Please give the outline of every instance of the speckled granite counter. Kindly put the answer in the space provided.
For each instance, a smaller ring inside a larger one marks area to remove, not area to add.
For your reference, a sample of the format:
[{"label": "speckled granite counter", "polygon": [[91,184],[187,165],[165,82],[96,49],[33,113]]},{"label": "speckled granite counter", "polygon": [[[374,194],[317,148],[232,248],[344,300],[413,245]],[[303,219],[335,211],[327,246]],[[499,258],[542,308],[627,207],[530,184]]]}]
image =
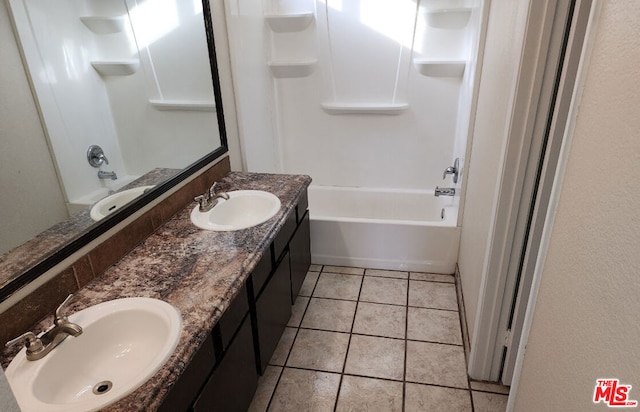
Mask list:
[{"label": "speckled granite counter", "polygon": [[[69,314],[107,300],[136,296],[158,298],[171,304],[181,311],[183,320],[181,336],[175,352],[163,367],[147,382],[132,394],[104,410],[127,412],[141,410],[147,411],[157,409],[166,395],[235,296],[289,215],[294,212],[294,208],[311,181],[309,176],[260,174],[232,172],[219,182],[216,190],[225,191],[251,189],[268,191],[278,196],[283,206],[276,216],[261,225],[235,232],[216,232],[200,230],[191,223],[189,215],[195,203],[187,207],[101,276],[88,284],[75,295],[70,304]],[[5,350],[1,365],[6,368],[13,354]],[[49,318],[42,325],[51,325]]]},{"label": "speckled granite counter", "polygon": [[[56,224],[23,244],[14,248],[0,256],[0,288],[9,283],[21,274],[58,250],[66,244],[78,238],[97,223],[90,216],[90,207],[64,221]],[[156,168],[116,191],[118,192],[140,186],[159,184],[176,175],[180,169]]]}]

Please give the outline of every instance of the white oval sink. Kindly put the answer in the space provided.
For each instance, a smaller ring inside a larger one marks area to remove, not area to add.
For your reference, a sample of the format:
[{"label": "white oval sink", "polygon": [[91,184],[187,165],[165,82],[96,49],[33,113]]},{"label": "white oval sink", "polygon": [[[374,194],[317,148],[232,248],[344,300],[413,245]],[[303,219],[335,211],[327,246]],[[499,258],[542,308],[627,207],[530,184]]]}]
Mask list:
[{"label": "white oval sink", "polygon": [[154,187],[154,185],[142,186],[130,189],[115,193],[102,199],[91,208],[90,216],[94,221],[98,221],[109,215],[136,198],[145,192],[145,191]]},{"label": "white oval sink", "polygon": [[164,301],[148,298],[126,298],[101,303],[69,316],[69,320],[83,327],[83,333],[76,337],[68,337],[41,360],[27,361],[24,347],[4,371],[20,407],[23,412],[78,411],[92,411],[100,409],[128,395],[144,383],[159,370],[175,350],[181,331],[181,316],[177,309]]},{"label": "white oval sink", "polygon": [[217,231],[232,231],[244,229],[258,225],[272,218],[280,209],[281,203],[278,197],[268,192],[255,190],[241,190],[228,192],[229,200],[219,199],[218,203],[212,210],[203,213],[199,211],[199,205],[192,210],[191,219],[194,224],[201,229]]}]

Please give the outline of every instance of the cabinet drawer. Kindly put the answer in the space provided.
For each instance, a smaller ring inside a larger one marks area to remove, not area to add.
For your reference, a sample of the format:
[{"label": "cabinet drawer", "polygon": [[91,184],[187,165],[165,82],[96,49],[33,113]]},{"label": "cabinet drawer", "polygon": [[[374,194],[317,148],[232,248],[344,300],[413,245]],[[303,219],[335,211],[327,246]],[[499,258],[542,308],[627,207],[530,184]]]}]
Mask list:
[{"label": "cabinet drawer", "polygon": [[263,373],[272,355],[289,320],[291,314],[290,293],[290,273],[289,256],[287,252],[281,262],[256,302],[256,320],[259,348],[258,346],[260,373]]},{"label": "cabinet drawer", "polygon": [[291,302],[294,303],[305,278],[311,263],[310,238],[310,226],[309,215],[307,212],[304,216],[289,245],[291,269]]},{"label": "cabinet drawer", "polygon": [[221,351],[226,351],[233,336],[238,329],[243,319],[248,312],[249,308],[247,292],[246,286],[243,286],[228,308],[223,314],[214,330],[214,334],[219,334],[220,341],[222,345]]},{"label": "cabinet drawer", "polygon": [[251,275],[252,282],[253,288],[253,295],[254,299],[258,296],[270,274],[271,274],[272,264],[271,247],[263,253],[263,256],[254,269]]},{"label": "cabinet drawer", "polygon": [[280,232],[276,236],[273,242],[274,256],[274,260],[277,262],[281,256],[293,234],[297,227],[296,220],[296,212],[290,214],[284,223]]},{"label": "cabinet drawer", "polygon": [[306,212],[308,208],[308,195],[306,189],[300,200],[296,206],[296,211],[297,221],[298,225],[303,219]]},{"label": "cabinet drawer", "polygon": [[215,362],[214,348],[212,336],[210,333],[207,338],[189,364],[167,396],[158,410],[161,412],[172,412],[185,411],[189,410],[200,390],[207,380],[211,372],[214,368]]},{"label": "cabinet drawer", "polygon": [[248,315],[242,322],[239,330],[222,359],[206,384],[193,406],[193,412],[224,412],[247,411],[257,387],[258,377],[255,367],[255,361],[252,334]]}]

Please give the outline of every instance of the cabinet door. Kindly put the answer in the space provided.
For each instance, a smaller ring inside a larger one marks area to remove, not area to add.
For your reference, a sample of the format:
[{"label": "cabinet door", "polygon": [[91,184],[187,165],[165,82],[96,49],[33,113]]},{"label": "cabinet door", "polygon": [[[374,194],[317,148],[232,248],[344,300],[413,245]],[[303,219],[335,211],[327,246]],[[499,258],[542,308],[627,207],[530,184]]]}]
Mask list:
[{"label": "cabinet door", "polygon": [[220,352],[227,350],[233,336],[239,328],[239,326],[249,310],[247,291],[246,286],[243,286],[237,295],[223,314],[214,330],[214,339],[220,339],[217,341],[221,343]]},{"label": "cabinet door", "polygon": [[167,396],[160,407],[158,412],[177,412],[190,410],[191,406],[196,398],[200,390],[207,380],[215,365],[214,346],[211,334],[209,334],[207,338],[198,351]]},{"label": "cabinet door", "polygon": [[290,271],[289,254],[287,251],[283,256],[282,260],[258,298],[256,304],[256,319],[258,339],[259,345],[260,373],[263,373],[268,363],[290,318],[291,313],[290,292]]},{"label": "cabinet door", "polygon": [[258,376],[256,372],[250,319],[248,315],[242,323],[238,332],[218,365],[193,406],[193,412],[213,412],[217,411],[224,412],[244,412],[248,409],[257,387]]},{"label": "cabinet door", "polygon": [[291,268],[291,302],[294,303],[304,280],[311,263],[310,236],[310,228],[309,213],[307,212],[302,219],[298,228],[293,236],[289,245],[290,250]]}]

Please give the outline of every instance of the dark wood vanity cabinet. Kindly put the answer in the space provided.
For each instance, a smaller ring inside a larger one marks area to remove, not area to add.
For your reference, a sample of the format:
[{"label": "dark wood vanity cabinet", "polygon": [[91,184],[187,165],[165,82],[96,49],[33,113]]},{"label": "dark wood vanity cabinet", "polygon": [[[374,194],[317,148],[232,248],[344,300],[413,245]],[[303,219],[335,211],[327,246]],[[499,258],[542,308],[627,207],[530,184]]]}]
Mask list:
[{"label": "dark wood vanity cabinet", "polygon": [[264,371],[290,318],[292,304],[299,291],[311,261],[309,220],[306,193],[287,219],[239,292],[213,329],[160,407],[160,411],[215,411],[230,412],[247,410],[256,390],[258,378]]},{"label": "dark wood vanity cabinet", "polygon": [[242,322],[237,332],[214,371],[202,390],[193,407],[193,412],[210,412],[217,411],[224,412],[247,411],[257,387],[258,377],[255,367],[255,361],[253,343],[253,337],[250,319],[247,315]]},{"label": "dark wood vanity cabinet", "polygon": [[264,373],[268,362],[271,357],[288,322],[291,314],[290,291],[290,271],[289,252],[285,251],[272,273],[272,275],[261,292],[257,297],[255,304],[255,310],[252,314],[255,318],[256,329],[258,370],[260,374]]},{"label": "dark wood vanity cabinet", "polygon": [[246,286],[243,286],[238,295],[224,313],[181,376],[161,406],[160,411],[174,412],[179,411],[246,411],[250,403],[257,386],[258,377],[254,352],[254,345],[249,308],[249,298]]},{"label": "dark wood vanity cabinet", "polygon": [[291,269],[290,273],[291,277],[291,302],[294,303],[303,283],[311,263],[310,238],[310,224],[308,211],[305,212],[289,244]]}]

